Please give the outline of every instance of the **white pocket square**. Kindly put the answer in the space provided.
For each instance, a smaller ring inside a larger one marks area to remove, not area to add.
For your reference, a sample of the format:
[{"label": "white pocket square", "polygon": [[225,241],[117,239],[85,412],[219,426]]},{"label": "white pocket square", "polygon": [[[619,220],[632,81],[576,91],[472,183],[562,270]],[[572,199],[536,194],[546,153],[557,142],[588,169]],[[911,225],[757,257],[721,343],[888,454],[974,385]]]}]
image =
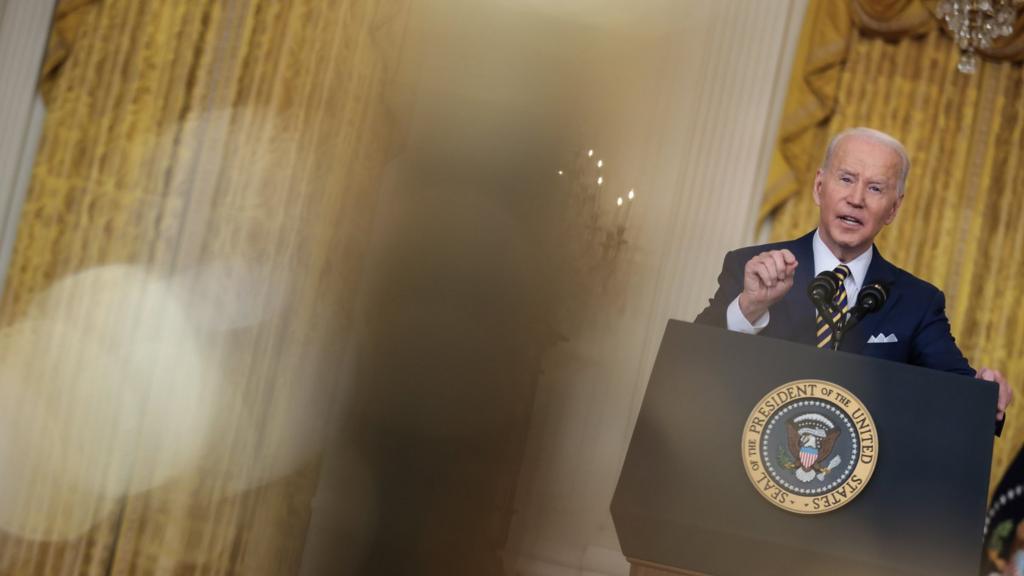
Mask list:
[{"label": "white pocket square", "polygon": [[872,336],[868,339],[868,343],[894,343],[899,342],[894,333],[887,336],[882,333],[877,334],[879,335]]}]

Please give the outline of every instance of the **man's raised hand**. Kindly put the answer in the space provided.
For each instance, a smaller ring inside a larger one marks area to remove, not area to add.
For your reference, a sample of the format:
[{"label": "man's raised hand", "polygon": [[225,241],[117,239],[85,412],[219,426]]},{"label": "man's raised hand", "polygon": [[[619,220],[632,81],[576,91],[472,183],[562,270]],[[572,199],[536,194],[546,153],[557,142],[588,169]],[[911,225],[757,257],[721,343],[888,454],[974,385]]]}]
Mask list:
[{"label": "man's raised hand", "polygon": [[740,310],[750,323],[756,323],[770,307],[780,300],[793,286],[794,276],[798,263],[794,255],[787,249],[762,252],[750,259],[746,264],[744,270],[744,286],[739,298]]}]

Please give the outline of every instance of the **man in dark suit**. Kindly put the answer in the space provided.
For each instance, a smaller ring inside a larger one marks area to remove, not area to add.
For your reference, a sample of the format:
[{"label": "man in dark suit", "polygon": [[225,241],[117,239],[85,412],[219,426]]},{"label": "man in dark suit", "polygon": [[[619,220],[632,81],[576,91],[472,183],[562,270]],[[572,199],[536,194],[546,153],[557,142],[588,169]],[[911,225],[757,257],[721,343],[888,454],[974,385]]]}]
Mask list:
[{"label": "man in dark suit", "polygon": [[879,231],[894,220],[903,199],[910,163],[903,145],[889,135],[872,129],[856,128],[839,133],[829,144],[823,164],[815,176],[813,196],[820,213],[818,229],[796,240],[739,249],[726,255],[717,290],[708,307],[697,316],[697,322],[753,334],[762,334],[811,345],[828,344],[832,330],[823,328],[806,293],[812,278],[827,269],[841,274],[847,301],[854,304],[862,287],[877,282],[887,286],[889,297],[880,311],[869,315],[842,337],[841,350],[967,375],[999,383],[997,420],[1002,420],[1013,394],[1001,372],[984,367],[976,374],[957,346],[950,330],[942,291],[885,260],[873,245]]}]

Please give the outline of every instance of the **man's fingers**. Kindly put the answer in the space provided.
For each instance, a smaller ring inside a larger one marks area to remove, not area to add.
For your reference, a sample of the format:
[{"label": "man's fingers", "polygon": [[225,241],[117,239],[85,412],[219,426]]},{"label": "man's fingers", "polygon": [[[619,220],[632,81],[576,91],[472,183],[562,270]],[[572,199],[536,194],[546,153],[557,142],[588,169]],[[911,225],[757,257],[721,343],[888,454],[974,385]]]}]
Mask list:
[{"label": "man's fingers", "polygon": [[784,256],[781,251],[774,251],[769,254],[775,266],[776,275],[779,280],[785,280],[787,273],[787,265]]},{"label": "man's fingers", "polygon": [[763,257],[761,260],[766,269],[771,281],[769,285],[774,286],[780,278],[779,277],[779,273],[775,259],[770,254]]},{"label": "man's fingers", "polygon": [[777,252],[782,256],[784,267],[784,276],[788,279],[792,279],[798,265],[798,261],[789,249],[784,249]]},{"label": "man's fingers", "polygon": [[746,264],[744,270],[744,291],[747,295],[746,305],[761,309],[766,309],[773,305],[789,291],[793,284],[793,271],[796,265],[795,259],[789,251],[776,250],[763,252],[751,258]]},{"label": "man's fingers", "polygon": [[770,272],[766,264],[763,260],[758,260],[755,265],[754,269],[763,286],[768,287],[774,286],[775,280],[774,276]]},{"label": "man's fingers", "polygon": [[996,374],[996,381],[999,386],[999,394],[997,404],[998,408],[1002,411],[1006,411],[1012,403],[1013,397],[1013,391],[1003,376],[997,371]]},{"label": "man's fingers", "polygon": [[998,384],[997,412],[996,417],[1000,421],[1004,419],[1006,410],[1012,403],[1013,399],[1013,392],[1004,376],[997,370],[984,367],[978,373],[978,377],[983,380],[994,382]]},{"label": "man's fingers", "polygon": [[990,368],[984,367],[978,372],[978,377],[983,380],[1001,383],[1001,384],[1005,384],[1006,380],[1000,371]]},{"label": "man's fingers", "polygon": [[998,383],[997,411],[996,418],[1001,421],[1005,418],[1005,413],[1012,398],[1012,393],[1005,381],[1000,381],[1001,377],[994,380]]}]

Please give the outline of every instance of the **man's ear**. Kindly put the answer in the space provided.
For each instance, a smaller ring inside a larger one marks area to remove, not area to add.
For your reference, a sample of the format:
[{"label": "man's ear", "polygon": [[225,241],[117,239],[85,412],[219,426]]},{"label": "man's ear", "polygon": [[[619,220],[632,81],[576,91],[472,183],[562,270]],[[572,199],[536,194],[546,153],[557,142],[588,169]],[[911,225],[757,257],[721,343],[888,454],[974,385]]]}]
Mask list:
[{"label": "man's ear", "polygon": [[815,176],[813,188],[813,197],[816,205],[821,207],[821,187],[822,189],[824,175],[822,169],[818,169]]},{"label": "man's ear", "polygon": [[902,203],[903,198],[904,194],[899,193],[884,222],[886,226],[891,223],[895,218],[898,211]]}]

